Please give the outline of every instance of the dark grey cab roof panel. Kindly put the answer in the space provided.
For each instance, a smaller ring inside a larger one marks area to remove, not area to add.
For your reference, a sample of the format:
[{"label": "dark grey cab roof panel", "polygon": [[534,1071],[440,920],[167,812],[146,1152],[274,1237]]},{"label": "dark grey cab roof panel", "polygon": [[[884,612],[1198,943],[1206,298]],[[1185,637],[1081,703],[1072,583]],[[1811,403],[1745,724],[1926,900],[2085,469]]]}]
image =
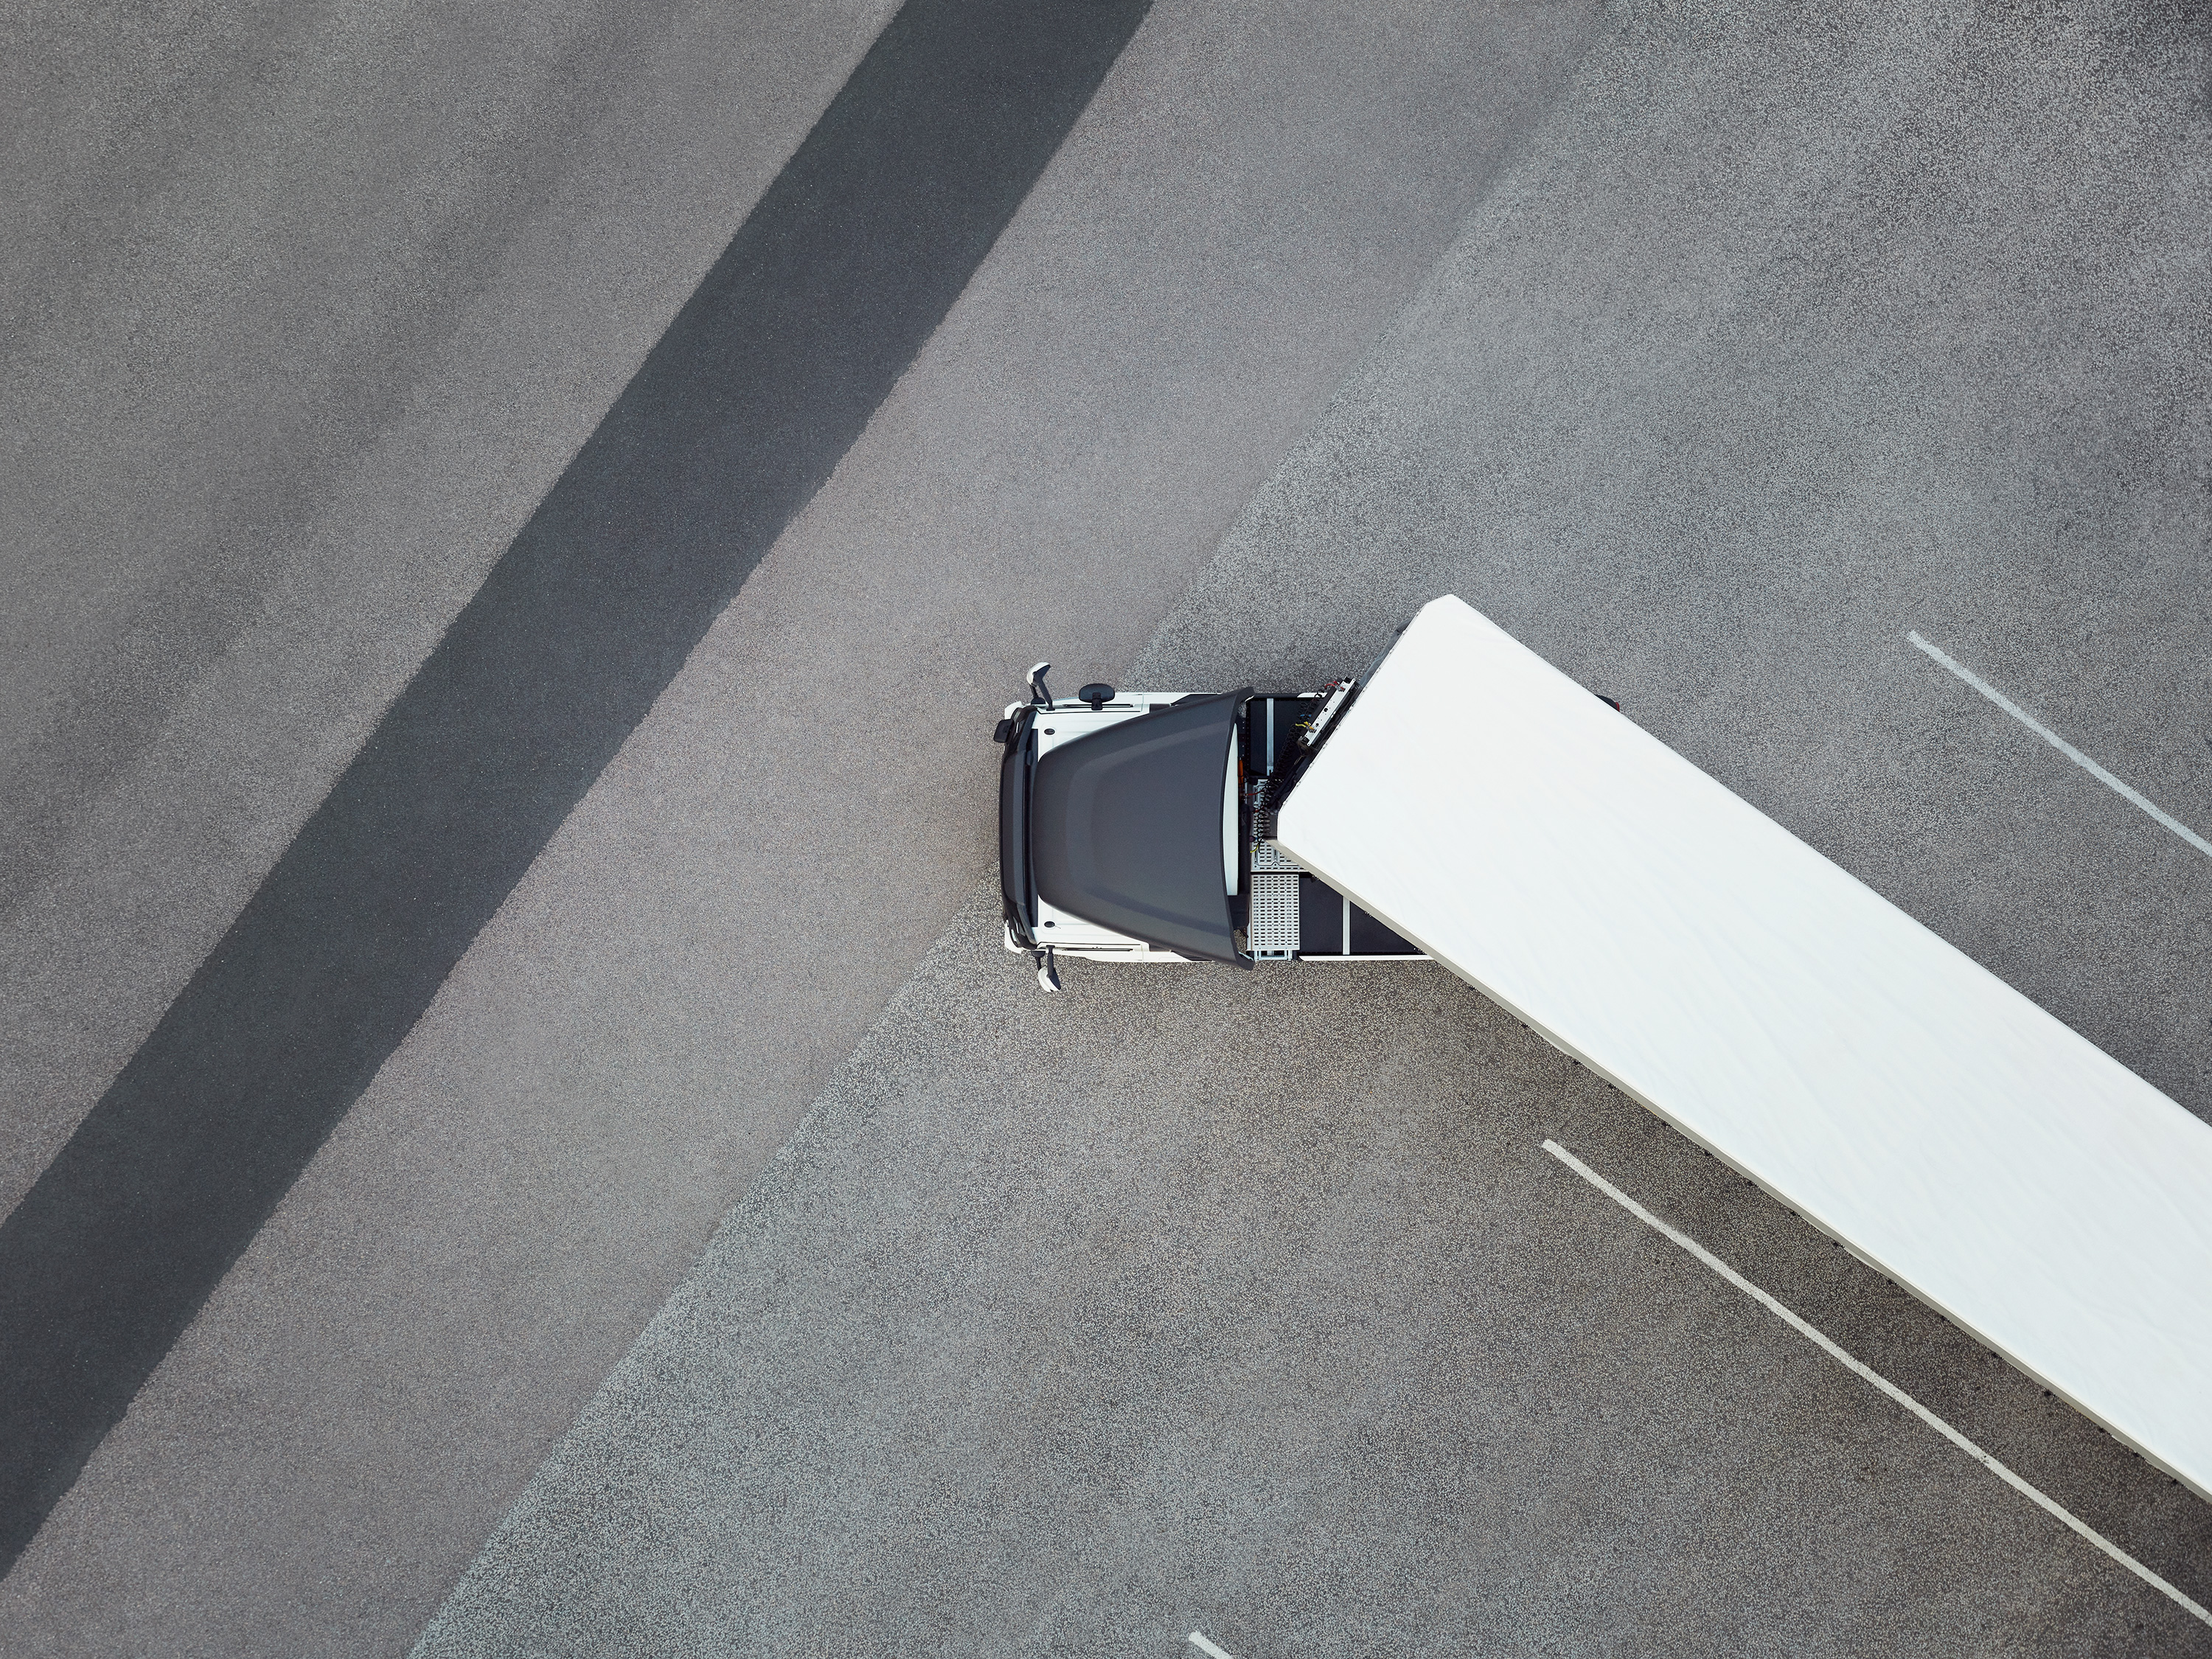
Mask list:
[{"label": "dark grey cab roof panel", "polygon": [[1225,766],[1247,690],[1194,699],[1120,723],[1050,750],[1036,765],[1030,808],[1031,869],[1036,890],[1046,901],[1070,914],[1182,955],[1224,962],[1238,962],[1231,899],[1224,890],[1223,815]]}]

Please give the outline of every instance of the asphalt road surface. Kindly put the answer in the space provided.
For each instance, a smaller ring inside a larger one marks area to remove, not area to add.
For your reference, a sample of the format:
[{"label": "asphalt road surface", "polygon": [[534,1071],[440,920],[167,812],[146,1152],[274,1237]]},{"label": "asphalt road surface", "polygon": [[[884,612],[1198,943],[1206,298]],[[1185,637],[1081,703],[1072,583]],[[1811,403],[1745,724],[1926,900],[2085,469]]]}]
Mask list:
[{"label": "asphalt road surface", "polygon": [[1015,12],[797,3],[767,9],[495,8],[473,14],[21,19],[10,143],[4,726],[5,1285],[12,1432],[0,1638],[21,1652],[1158,1651],[1200,1628],[1237,1657],[1362,1651],[2212,1652],[2211,1633],[1540,1151],[1549,1137],[1766,1288],[2185,1593],[2212,1601],[2212,1511],[1431,966],[1068,971],[1045,1000],[991,922],[988,722],[1039,656],[1068,684],[1303,683],[1362,666],[1419,602],[1454,591],[2196,1112],[2212,1116],[2211,862],[1910,645],[1936,643],[2184,823],[2212,834],[2212,46],[2202,18],[2149,6],[2003,19],[1846,9],[1087,8],[1025,38]]}]

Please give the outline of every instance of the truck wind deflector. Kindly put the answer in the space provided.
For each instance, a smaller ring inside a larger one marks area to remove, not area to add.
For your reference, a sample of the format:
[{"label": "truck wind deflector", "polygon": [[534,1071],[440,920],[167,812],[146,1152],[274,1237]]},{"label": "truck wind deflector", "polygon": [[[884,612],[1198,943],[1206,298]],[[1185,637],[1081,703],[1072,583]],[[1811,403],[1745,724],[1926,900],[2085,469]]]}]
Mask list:
[{"label": "truck wind deflector", "polygon": [[1029,943],[1036,925],[1035,890],[1030,869],[1029,832],[1030,769],[1035,751],[1035,738],[1031,730],[1033,710],[1024,708],[1001,723],[1005,730],[999,738],[1006,747],[1002,761],[1000,799],[1000,860],[1005,919],[1016,927],[1020,943]]},{"label": "truck wind deflector", "polygon": [[1239,963],[1233,902],[1224,885],[1223,808],[1225,769],[1234,763],[1234,743],[1246,691],[1183,701],[1054,748],[1036,762],[1028,795],[1029,867],[1036,893],[1058,909],[1181,955],[1228,963]]}]

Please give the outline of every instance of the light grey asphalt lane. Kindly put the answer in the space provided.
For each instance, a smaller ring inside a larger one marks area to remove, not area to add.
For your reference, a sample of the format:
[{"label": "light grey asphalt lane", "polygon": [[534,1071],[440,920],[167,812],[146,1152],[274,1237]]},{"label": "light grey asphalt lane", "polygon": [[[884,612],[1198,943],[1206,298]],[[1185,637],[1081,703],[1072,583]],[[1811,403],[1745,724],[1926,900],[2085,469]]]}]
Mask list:
[{"label": "light grey asphalt lane", "polygon": [[[2212,1632],[2094,1553],[1537,1152],[1554,1135],[2200,1601],[2212,1597],[2212,1511],[1433,969],[1069,970],[1066,996],[1042,1000],[997,949],[979,896],[545,1469],[425,1639],[426,1653],[851,1649],[1172,1651],[1195,1625],[1243,1656],[1322,1650],[2212,1652]],[[2203,943],[2212,865],[1911,649],[1908,628],[1942,642],[2185,821],[2212,823],[2204,732],[2207,149],[2203,28],[2149,8],[2002,21],[1814,11],[1694,17],[1629,7],[1435,272],[1126,676],[1169,684],[1310,680],[1362,665],[1421,599],[1455,590],[2200,1114],[2209,1112]]]},{"label": "light grey asphalt lane", "polygon": [[[192,12],[11,8],[5,250],[0,250],[10,463],[0,536],[10,556],[10,601],[0,624],[0,904],[16,900],[51,868],[95,799],[282,587],[314,564],[318,529],[397,566],[410,550],[384,538],[429,539],[434,592],[469,592],[527,509],[641,357],[892,9],[884,0],[635,9],[563,0],[520,0],[464,14],[405,3],[363,14],[258,3]],[[396,524],[318,525],[346,511],[392,516]]]},{"label": "light grey asphalt lane", "polygon": [[[349,1651],[404,1646],[490,1527],[988,866],[988,722],[1038,639],[1078,678],[1126,662],[1379,328],[1401,307],[1573,63],[1592,21],[1589,10],[1315,9],[1292,27],[1252,14],[1159,7],[969,292],[813,507],[793,525],[144,1391],[0,1591],[0,1620],[25,1651]],[[248,754],[210,787],[272,789]],[[88,1060],[55,1097],[85,1104]]]},{"label": "light grey asphalt lane", "polygon": [[0,294],[9,324],[0,372],[9,461],[0,479],[0,1205],[13,1206],[186,981],[621,389],[894,9],[890,0],[799,0],[799,3],[669,6],[653,14],[592,3],[343,13],[284,6],[136,15],[58,6],[25,15],[13,43]]}]

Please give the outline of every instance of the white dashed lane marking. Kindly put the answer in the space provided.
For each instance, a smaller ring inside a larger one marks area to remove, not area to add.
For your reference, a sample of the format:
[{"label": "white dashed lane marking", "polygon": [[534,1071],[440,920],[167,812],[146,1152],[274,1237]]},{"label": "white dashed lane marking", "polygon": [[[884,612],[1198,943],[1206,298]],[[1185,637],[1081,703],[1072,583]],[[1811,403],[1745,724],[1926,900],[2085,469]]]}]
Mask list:
[{"label": "white dashed lane marking", "polygon": [[1856,1359],[1766,1291],[1748,1281],[1715,1255],[1623,1194],[1555,1142],[1547,1139],[1542,1148],[1634,1216],[1759,1304],[1827,1354],[1936,1430],[1961,1450],[2087,1541],[2208,1626],[2212,1626],[2212,1613],[2132,1558],[1893,1384]]},{"label": "white dashed lane marking", "polygon": [[1915,632],[1907,632],[1908,641],[2068,757],[2070,760],[2200,851],[2212,856],[2212,842],[2179,822],[2048,728],[1976,675]]}]

